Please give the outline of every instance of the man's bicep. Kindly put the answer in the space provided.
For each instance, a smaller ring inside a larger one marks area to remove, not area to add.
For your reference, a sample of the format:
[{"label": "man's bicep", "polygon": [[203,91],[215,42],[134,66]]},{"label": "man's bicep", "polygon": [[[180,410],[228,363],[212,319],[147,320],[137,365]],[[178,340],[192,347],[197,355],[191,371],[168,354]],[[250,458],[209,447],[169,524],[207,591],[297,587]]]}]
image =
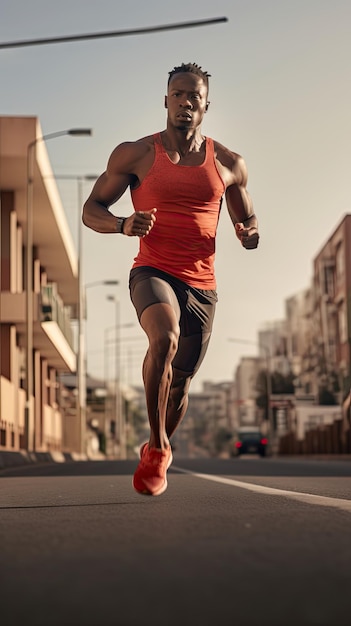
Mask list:
[{"label": "man's bicep", "polygon": [[136,144],[125,142],[114,149],[109,158],[106,170],[98,179],[93,189],[92,195],[94,200],[106,206],[109,206],[117,201],[124,193],[135,177],[133,173],[135,166],[135,161],[137,154]]},{"label": "man's bicep", "polygon": [[113,171],[113,172],[106,170],[98,179],[95,184],[91,195],[94,200],[107,207],[116,202],[124,193],[130,184],[131,179],[130,175]]}]

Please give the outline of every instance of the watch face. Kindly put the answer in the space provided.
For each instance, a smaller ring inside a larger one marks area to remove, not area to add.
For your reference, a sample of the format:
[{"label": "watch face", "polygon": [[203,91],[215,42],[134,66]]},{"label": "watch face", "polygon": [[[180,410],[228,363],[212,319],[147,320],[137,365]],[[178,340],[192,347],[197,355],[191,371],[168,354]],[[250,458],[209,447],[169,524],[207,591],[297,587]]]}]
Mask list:
[{"label": "watch face", "polygon": [[123,218],[117,218],[116,231],[118,233],[122,233],[123,222],[124,222]]}]

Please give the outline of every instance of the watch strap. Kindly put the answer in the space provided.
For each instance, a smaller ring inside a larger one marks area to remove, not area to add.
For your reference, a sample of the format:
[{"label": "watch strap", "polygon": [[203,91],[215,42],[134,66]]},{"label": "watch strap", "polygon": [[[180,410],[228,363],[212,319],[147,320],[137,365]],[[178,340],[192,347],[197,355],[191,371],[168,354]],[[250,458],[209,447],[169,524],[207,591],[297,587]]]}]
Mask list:
[{"label": "watch strap", "polygon": [[116,233],[124,234],[124,233],[123,229],[126,218],[122,217],[117,217],[116,228]]}]

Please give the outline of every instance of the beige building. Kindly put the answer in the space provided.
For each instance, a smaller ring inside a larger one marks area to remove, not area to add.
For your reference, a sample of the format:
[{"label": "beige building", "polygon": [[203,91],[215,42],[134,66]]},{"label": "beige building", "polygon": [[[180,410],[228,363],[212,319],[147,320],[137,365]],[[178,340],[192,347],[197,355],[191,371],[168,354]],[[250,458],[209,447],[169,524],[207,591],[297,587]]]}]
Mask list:
[{"label": "beige building", "polygon": [[313,290],[311,287],[292,296],[285,300],[286,322],[287,355],[291,370],[295,378],[294,384],[298,394],[309,395],[317,397],[317,391],[314,370],[314,362],[312,344],[313,336],[314,332],[313,327],[313,315],[314,303]]},{"label": "beige building", "polygon": [[76,253],[53,175],[38,119],[34,117],[17,117],[5,116],[0,118],[1,266],[0,292],[1,296],[0,319],[1,333],[0,450],[14,450],[25,449],[41,451],[56,450],[79,450],[79,431],[76,414],[71,416],[70,423],[64,425],[60,407],[60,388],[58,374],[62,372],[73,372],[76,368],[76,355],[71,323],[76,316],[78,297],[78,266]]},{"label": "beige building", "polygon": [[267,322],[261,326],[258,332],[258,339],[257,343],[259,348],[259,354],[262,359],[269,359],[270,369],[272,371],[278,372],[284,376],[288,375],[290,371],[290,364],[287,355],[287,336],[286,319]]},{"label": "beige building", "polygon": [[318,379],[318,388],[340,388],[342,398],[349,392],[351,383],[351,357],[350,353],[351,333],[351,215],[347,214],[343,218],[315,258],[313,263],[314,269],[313,283],[315,304],[314,311],[314,324],[315,332],[313,340],[315,349],[315,368]]},{"label": "beige building", "polygon": [[256,403],[256,399],[258,394],[257,389],[257,380],[260,369],[266,369],[267,364],[258,357],[242,357],[236,369],[235,375],[236,409],[237,416],[236,420],[237,426],[254,425],[258,423],[258,409]]}]

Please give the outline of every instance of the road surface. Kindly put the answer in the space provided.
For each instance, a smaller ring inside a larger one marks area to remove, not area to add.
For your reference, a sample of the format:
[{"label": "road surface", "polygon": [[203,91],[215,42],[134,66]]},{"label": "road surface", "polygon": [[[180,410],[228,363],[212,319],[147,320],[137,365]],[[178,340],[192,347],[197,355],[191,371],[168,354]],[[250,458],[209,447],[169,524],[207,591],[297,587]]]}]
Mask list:
[{"label": "road surface", "polygon": [[351,626],[351,460],[272,459],[248,458],[228,460],[179,458],[175,455],[167,492],[158,498],[143,497],[132,491],[131,480],[137,461],[100,461],[33,466],[0,472],[0,618],[1,626],[232,626]]}]

